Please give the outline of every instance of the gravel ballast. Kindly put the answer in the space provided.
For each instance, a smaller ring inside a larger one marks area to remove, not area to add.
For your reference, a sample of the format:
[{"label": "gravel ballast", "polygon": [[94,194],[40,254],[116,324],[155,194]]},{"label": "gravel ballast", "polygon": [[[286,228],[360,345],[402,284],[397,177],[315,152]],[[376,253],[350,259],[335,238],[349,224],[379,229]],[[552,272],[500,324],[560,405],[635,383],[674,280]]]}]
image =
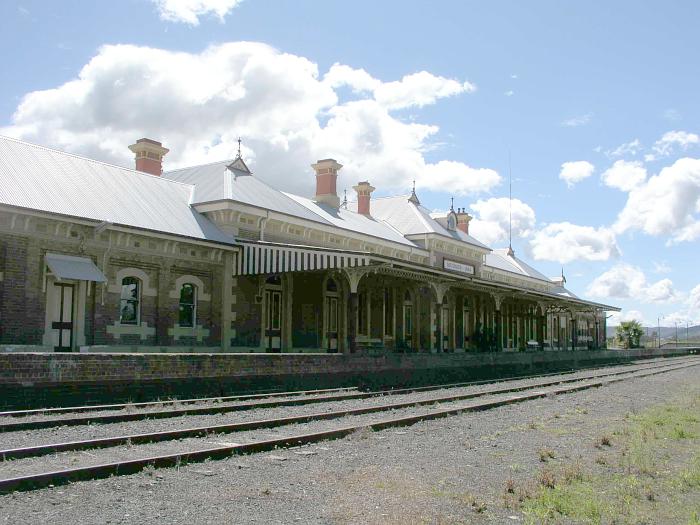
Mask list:
[{"label": "gravel ballast", "polygon": [[[592,371],[583,370],[575,373],[454,388],[404,394],[383,395],[372,398],[319,403],[290,407],[263,408],[208,415],[191,415],[157,419],[148,419],[115,423],[82,425],[78,426],[57,426],[51,428],[0,433],[0,450],[100,438],[166,431],[188,428],[246,422],[285,417],[292,415],[304,415],[395,403],[419,401],[443,396],[484,392],[495,388],[526,387],[543,382],[555,381],[560,378],[564,380],[613,372],[622,372],[636,368],[662,365],[672,366],[688,358],[678,359],[674,358],[640,363],[636,366],[626,366],[610,367]],[[22,418],[3,418],[4,421],[18,421]],[[37,415],[27,419],[38,419]]]},{"label": "gravel ballast", "polygon": [[[314,445],[120,477],[0,497],[0,519],[8,523],[38,523],[50,521],[85,523],[127,523],[163,521],[169,523],[350,523],[517,522],[524,517],[501,506],[504,482],[511,477],[532,476],[541,466],[538,450],[550,448],[557,459],[593,456],[595,439],[628,413],[664,401],[689,388],[697,388],[698,368],[693,367],[648,377],[629,380],[581,392],[550,397],[485,411],[420,423],[411,427],[375,432],[361,432],[348,438]],[[239,442],[238,434],[224,437],[225,441]]]}]

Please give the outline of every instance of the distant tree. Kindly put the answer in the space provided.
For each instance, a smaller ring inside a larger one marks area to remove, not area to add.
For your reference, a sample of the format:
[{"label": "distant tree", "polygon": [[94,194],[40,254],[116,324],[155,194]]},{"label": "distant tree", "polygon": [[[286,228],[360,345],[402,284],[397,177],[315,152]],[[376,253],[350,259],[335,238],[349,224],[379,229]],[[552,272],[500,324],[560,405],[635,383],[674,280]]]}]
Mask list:
[{"label": "distant tree", "polygon": [[639,321],[627,321],[621,322],[616,331],[616,337],[618,341],[623,348],[636,348],[640,347],[640,340],[643,333],[643,329]]}]

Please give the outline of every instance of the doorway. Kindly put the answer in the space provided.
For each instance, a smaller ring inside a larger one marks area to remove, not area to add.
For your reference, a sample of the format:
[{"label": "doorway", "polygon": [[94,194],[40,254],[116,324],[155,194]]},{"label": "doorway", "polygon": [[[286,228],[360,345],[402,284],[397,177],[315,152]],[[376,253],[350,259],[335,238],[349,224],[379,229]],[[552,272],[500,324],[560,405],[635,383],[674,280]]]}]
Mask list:
[{"label": "doorway", "polygon": [[75,288],[74,284],[58,282],[54,282],[49,285],[47,297],[47,308],[49,313],[50,323],[50,338],[51,344],[56,352],[69,352],[73,350],[74,328],[74,310]]},{"label": "doorway", "polygon": [[444,352],[448,352],[450,345],[450,339],[449,335],[450,331],[450,311],[448,307],[443,307],[441,311],[441,350]]},{"label": "doorway", "polygon": [[324,331],[327,353],[338,353],[339,331],[338,299],[339,295],[337,285],[334,279],[328,278],[326,283],[324,305]]}]

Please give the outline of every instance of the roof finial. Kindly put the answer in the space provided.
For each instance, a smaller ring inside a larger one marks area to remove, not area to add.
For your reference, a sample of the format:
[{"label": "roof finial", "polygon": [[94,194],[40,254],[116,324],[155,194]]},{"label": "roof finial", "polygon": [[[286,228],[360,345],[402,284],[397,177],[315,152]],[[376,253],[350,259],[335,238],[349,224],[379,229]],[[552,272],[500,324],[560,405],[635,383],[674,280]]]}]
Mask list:
[{"label": "roof finial", "polygon": [[341,204],[341,207],[345,209],[347,209],[348,204],[347,197],[347,189],[345,189],[344,192],[344,198]]},{"label": "roof finial", "polygon": [[452,195],[451,200],[451,204],[450,211],[454,212],[454,198]]},{"label": "roof finial", "polygon": [[413,185],[411,194],[408,200],[410,202],[411,202],[416,205],[420,205],[420,202],[416,194],[415,187],[416,189],[416,182],[414,178],[413,183]]},{"label": "roof finial", "polygon": [[563,283],[566,283],[566,279],[564,273],[563,266],[562,264],[561,271],[561,278]]},{"label": "roof finial", "polygon": [[241,144],[242,140],[240,136],[239,136],[237,140],[238,144],[237,158],[241,158]]}]

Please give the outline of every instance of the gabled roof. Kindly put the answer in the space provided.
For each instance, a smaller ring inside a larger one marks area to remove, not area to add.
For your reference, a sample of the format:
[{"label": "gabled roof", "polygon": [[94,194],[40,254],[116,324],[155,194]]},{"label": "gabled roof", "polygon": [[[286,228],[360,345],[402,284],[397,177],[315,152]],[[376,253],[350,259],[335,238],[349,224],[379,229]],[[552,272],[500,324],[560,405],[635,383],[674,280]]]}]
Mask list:
[{"label": "gabled roof", "polygon": [[413,247],[417,247],[415,244],[408,240],[398,231],[389,224],[371,217],[367,217],[354,211],[342,208],[336,209],[326,204],[318,203],[310,199],[291,194],[285,194],[314,213],[321,219],[336,227],[357,232],[391,241]]},{"label": "gabled roof", "polygon": [[408,236],[426,234],[435,234],[464,242],[489,251],[488,247],[470,235],[466,234],[460,230],[451,231],[442,226],[439,222],[430,216],[430,210],[410,199],[409,195],[371,199],[371,212],[373,217],[383,220],[390,224],[404,235]]},{"label": "gabled roof", "polygon": [[551,285],[552,281],[543,274],[532,267],[519,258],[514,255],[509,255],[507,249],[496,249],[485,256],[485,265],[502,270],[524,276],[544,281]]},{"label": "gabled roof", "polygon": [[390,225],[374,218],[369,218],[348,209],[336,209],[324,204],[320,204],[308,198],[277,190],[236,165],[236,161],[227,160],[209,164],[166,172],[163,176],[169,179],[194,185],[193,205],[229,200],[241,203],[330,226],[356,232],[407,246],[416,247],[414,243],[408,240]]},{"label": "gabled roof", "polygon": [[279,190],[273,188],[249,172],[236,169],[228,169],[232,163],[231,159],[203,165],[185,168],[164,173],[162,177],[194,186],[193,205],[226,200],[234,201],[261,208],[277,211],[284,214],[318,222],[319,218]]},{"label": "gabled roof", "polygon": [[222,232],[205,217],[189,206],[194,187],[155,176],[36,145],[15,139],[0,136],[0,204],[74,217],[100,221],[193,238],[233,244],[233,239]]},{"label": "gabled roof", "polygon": [[516,256],[508,254],[508,249],[496,249],[485,256],[485,265],[522,276],[531,278],[546,282],[551,287],[549,292],[565,297],[574,298],[578,298],[575,294],[567,289],[561,284],[555,282]]}]

